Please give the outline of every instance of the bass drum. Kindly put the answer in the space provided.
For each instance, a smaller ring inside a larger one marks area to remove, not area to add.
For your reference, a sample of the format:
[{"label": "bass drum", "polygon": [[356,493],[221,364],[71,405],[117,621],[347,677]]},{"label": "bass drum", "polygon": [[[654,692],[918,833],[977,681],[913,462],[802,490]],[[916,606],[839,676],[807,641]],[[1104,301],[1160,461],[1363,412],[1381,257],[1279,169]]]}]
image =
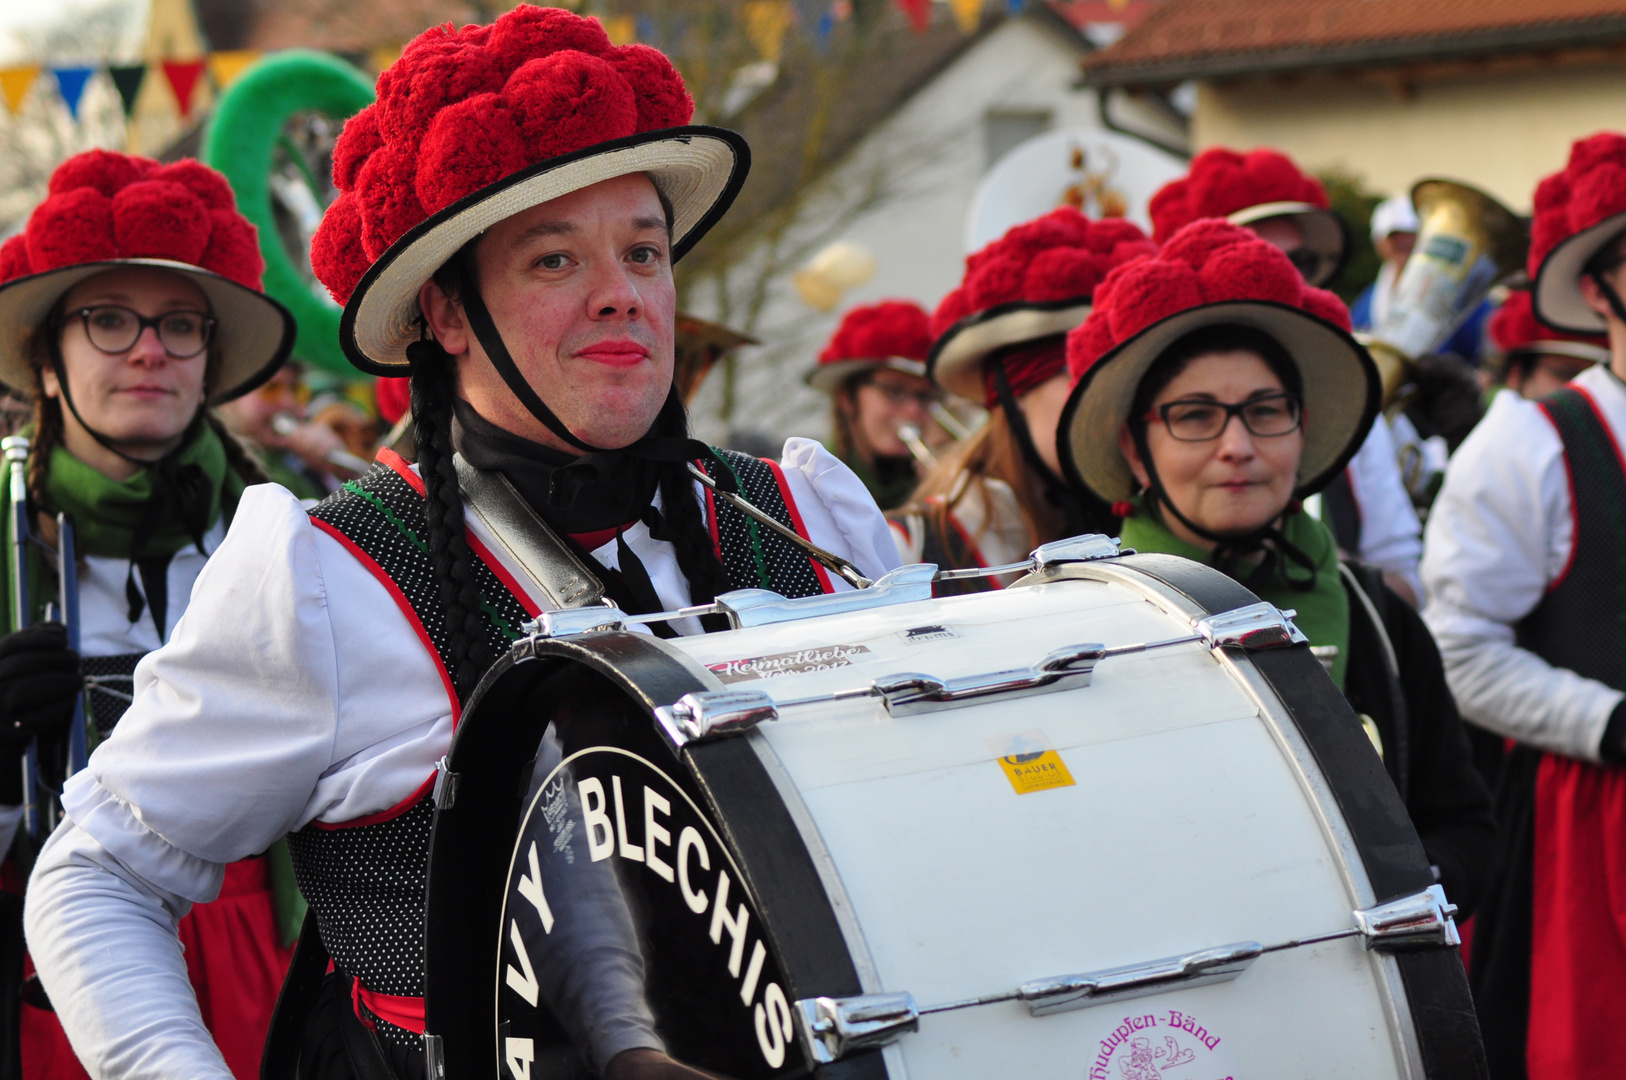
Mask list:
[{"label": "bass drum", "polygon": [[1209,1080],[1231,1077],[1481,1077],[1486,1065],[1452,923],[1402,804],[1355,716],[1289,622],[1224,575],[1173,556],[1131,555],[1044,566],[1000,593],[918,599],[923,566],[889,574],[917,585],[755,607],[749,628],[667,640],[622,629],[526,638],[488,675],[459,728],[438,791],[428,899],[428,1040],[432,1078],[567,1076],[591,1068],[569,1049],[642,1012],[676,1059],[730,1078]]}]

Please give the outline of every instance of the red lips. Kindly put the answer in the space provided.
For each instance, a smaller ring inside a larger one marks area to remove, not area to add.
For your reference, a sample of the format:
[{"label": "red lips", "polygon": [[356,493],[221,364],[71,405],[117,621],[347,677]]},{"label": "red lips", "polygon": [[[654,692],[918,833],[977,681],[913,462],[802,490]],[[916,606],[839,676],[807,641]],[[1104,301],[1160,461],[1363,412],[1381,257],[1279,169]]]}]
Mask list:
[{"label": "red lips", "polygon": [[635,366],[648,358],[650,354],[650,348],[638,342],[630,339],[608,339],[594,344],[578,351],[575,355],[580,358],[614,367],[628,367]]}]

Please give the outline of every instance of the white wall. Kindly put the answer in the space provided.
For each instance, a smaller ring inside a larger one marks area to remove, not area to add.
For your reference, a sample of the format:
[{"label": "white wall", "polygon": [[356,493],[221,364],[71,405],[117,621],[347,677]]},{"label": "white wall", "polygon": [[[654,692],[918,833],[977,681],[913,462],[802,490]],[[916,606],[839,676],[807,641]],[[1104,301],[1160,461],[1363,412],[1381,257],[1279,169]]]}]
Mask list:
[{"label": "white wall", "polygon": [[[787,276],[776,282],[756,333],[765,345],[740,351],[739,401],[733,426],[782,435],[826,435],[828,399],[806,388],[801,379],[848,307],[891,297],[913,299],[930,309],[959,281],[963,267],[965,220],[976,188],[986,169],[983,121],[989,111],[1047,110],[1055,127],[1099,128],[1094,91],[1072,88],[1079,78],[1077,42],[1033,16],[1005,22],[957,59],[865,139],[824,184],[809,216],[806,234],[818,233],[840,210],[841,201],[878,171],[889,172],[901,189],[896,196],[866,212],[830,238],[857,241],[876,256],[878,267],[872,280],[848,294],[839,310],[828,315],[813,312],[796,295]],[[719,372],[713,374],[694,405],[695,426],[703,438],[720,439],[725,431],[717,418],[721,392]],[[704,304],[696,303],[695,312],[705,316]]]}]

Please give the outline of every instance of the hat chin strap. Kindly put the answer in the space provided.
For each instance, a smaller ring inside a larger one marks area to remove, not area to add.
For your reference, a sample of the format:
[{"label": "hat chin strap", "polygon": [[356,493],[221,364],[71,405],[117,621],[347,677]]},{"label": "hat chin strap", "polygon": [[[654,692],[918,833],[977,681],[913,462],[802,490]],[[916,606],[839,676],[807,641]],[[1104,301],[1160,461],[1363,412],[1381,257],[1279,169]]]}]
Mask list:
[{"label": "hat chin strap", "polygon": [[1088,509],[1075,490],[1053,471],[1039,455],[1024,413],[1018,404],[1003,365],[996,362],[992,372],[997,398],[1024,459],[1040,478],[1045,498],[1063,513],[1068,535],[1078,535],[1089,531],[1092,526]]},{"label": "hat chin strap", "polygon": [[1242,535],[1228,535],[1215,532],[1195,523],[1180,511],[1161,483],[1149,447],[1144,426],[1131,425],[1132,434],[1148,478],[1144,493],[1150,504],[1161,504],[1191,533],[1216,545],[1210,556],[1210,565],[1221,567],[1226,561],[1256,552],[1277,552],[1287,561],[1309,571],[1307,578],[1296,578],[1284,570],[1283,577],[1293,590],[1307,592],[1315,587],[1316,569],[1314,561],[1301,549],[1287,540],[1273,519],[1262,526]]},{"label": "hat chin strap", "polygon": [[[693,438],[645,434],[628,446],[616,449],[593,446],[572,432],[544,401],[518,368],[484,302],[477,285],[469,281],[464,287],[461,302],[472,329],[491,363],[510,390],[531,415],[567,444],[584,453],[580,471],[591,476],[561,477],[576,487],[598,476],[597,464],[591,459],[620,454],[657,462],[680,462],[716,458],[710,445]],[[738,491],[731,470],[719,468],[719,482],[730,492]],[[668,404],[677,396],[675,382],[668,390]],[[425,343],[415,343],[408,352]]]},{"label": "hat chin strap", "polygon": [[1626,325],[1626,306],[1619,294],[1605,279],[1602,273],[1589,271],[1588,276],[1592,279],[1603,295],[1612,312],[1617,319]]}]

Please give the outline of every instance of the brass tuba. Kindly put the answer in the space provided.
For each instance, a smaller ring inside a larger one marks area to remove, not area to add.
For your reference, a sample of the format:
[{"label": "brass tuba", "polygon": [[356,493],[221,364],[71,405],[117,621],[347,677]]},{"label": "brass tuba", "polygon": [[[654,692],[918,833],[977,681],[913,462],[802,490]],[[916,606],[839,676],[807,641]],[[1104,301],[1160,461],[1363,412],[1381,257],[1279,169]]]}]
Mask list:
[{"label": "brass tuba", "polygon": [[1460,323],[1474,312],[1494,286],[1523,270],[1529,241],[1525,222],[1492,196],[1468,185],[1443,179],[1424,179],[1416,184],[1410,194],[1420,222],[1416,243],[1395,284],[1384,319],[1364,339],[1381,373],[1385,410],[1398,403],[1416,359],[1429,355],[1445,342]]}]

